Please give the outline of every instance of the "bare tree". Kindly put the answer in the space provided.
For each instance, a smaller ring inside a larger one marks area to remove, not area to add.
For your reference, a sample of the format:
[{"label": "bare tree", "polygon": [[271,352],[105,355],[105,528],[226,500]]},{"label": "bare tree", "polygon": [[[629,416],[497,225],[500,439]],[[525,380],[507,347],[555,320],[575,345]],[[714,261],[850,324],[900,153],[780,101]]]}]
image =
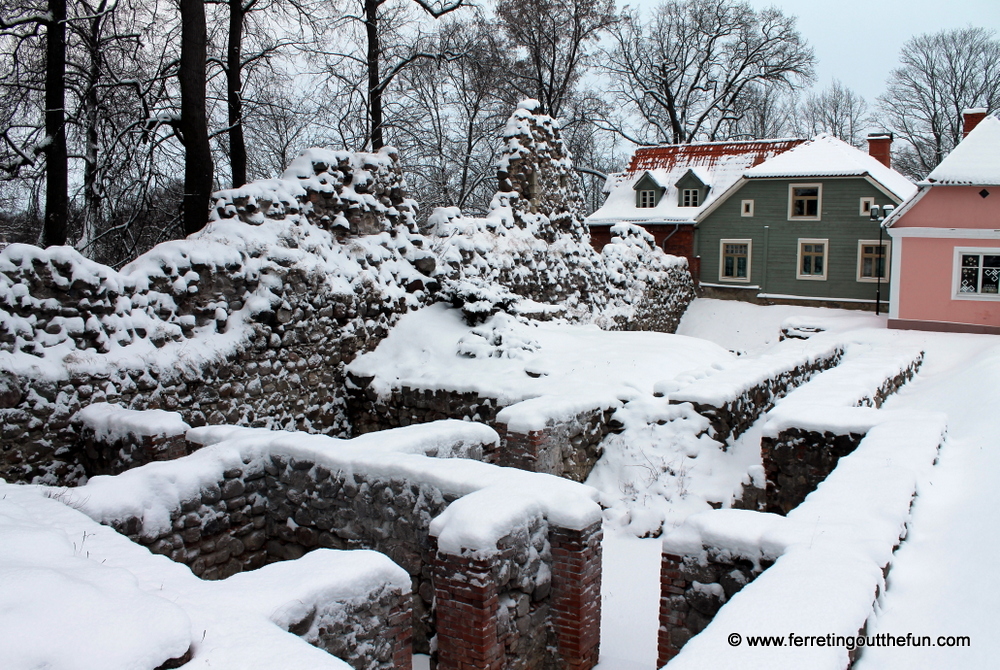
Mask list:
[{"label": "bare tree", "polygon": [[[774,8],[756,11],[747,4],[726,0],[672,0],[659,6],[646,24],[635,14],[627,16],[613,32],[615,46],[606,53],[606,68],[614,84],[612,91],[624,115],[606,120],[606,126],[630,140],[642,144],[662,142],[685,143],[700,140],[724,140],[729,129],[746,112],[745,97],[751,87],[791,89],[795,84],[812,79],[815,56],[795,28],[795,19]],[[633,128],[625,116],[638,114],[642,121]]]},{"label": "bare tree", "polygon": [[453,59],[422,60],[403,73],[397,93],[398,103],[393,110],[396,120],[392,128],[392,140],[399,148],[410,186],[427,214],[436,206],[458,206],[471,213],[485,214],[496,189],[495,165],[499,155],[501,131],[512,109],[508,99],[516,97],[507,76],[506,62],[489,23],[478,21],[455,21],[442,25],[438,32],[439,48],[450,44],[464,55]]},{"label": "bare tree", "polygon": [[896,167],[913,178],[924,178],[950,151],[962,138],[962,110],[971,107],[985,107],[989,110],[1000,109],[1000,44],[993,31],[973,27],[916,36],[907,42],[900,52],[901,66],[890,73],[885,94],[879,98],[879,107],[889,129],[909,145],[897,154]]},{"label": "bare tree", "polygon": [[792,135],[801,134],[796,123],[796,107],[797,99],[794,91],[783,90],[772,86],[752,85],[747,87],[735,103],[735,111],[726,125],[722,126],[721,135],[728,139],[745,140],[787,137]]},{"label": "bare tree", "polygon": [[206,85],[207,33],[204,0],[180,0],[180,11],[182,27],[180,61],[178,71],[178,78],[181,95],[181,115],[174,128],[185,149],[185,169],[183,211],[184,232],[189,235],[205,227],[213,179],[213,163],[207,126]]},{"label": "bare tree", "polygon": [[862,96],[845,86],[838,80],[834,80],[828,88],[819,93],[811,93],[806,99],[800,110],[796,124],[801,134],[812,136],[821,133],[828,133],[856,147],[862,148],[865,144],[866,129],[872,122],[868,104]]},{"label": "bare tree", "polygon": [[[27,126],[26,139],[33,140],[33,146],[22,144],[9,127],[2,132],[7,149],[17,155],[15,159],[6,161],[9,173],[16,174],[24,165],[34,165],[33,153],[45,156],[45,209],[41,240],[44,246],[66,244],[69,210],[68,181],[68,157],[65,122],[65,97],[67,0],[48,0],[44,6],[13,3],[4,5],[0,14],[0,39],[15,52],[13,67],[5,74],[10,87],[17,89],[16,97],[27,103],[18,113]],[[28,118],[32,89],[43,91],[43,119],[44,133],[40,138],[29,130],[31,122]],[[38,59],[39,54],[28,55],[38,43],[40,31],[44,36],[44,58]],[[29,57],[28,64],[19,66],[16,60],[18,52]]]},{"label": "bare tree", "polygon": [[540,112],[555,117],[561,116],[591,56],[590,48],[617,21],[613,0],[534,0],[530,2],[498,2],[496,12],[501,29],[512,47],[522,50],[524,57],[515,60],[508,73],[519,96],[537,99],[541,105]]}]

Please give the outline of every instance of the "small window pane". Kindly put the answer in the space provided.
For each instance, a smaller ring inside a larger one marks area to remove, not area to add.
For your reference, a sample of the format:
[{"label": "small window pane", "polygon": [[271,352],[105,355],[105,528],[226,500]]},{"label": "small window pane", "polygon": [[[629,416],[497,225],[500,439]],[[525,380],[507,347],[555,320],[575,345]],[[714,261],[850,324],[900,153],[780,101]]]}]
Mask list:
[{"label": "small window pane", "polygon": [[978,268],[963,267],[961,271],[961,282],[959,290],[960,293],[978,293],[978,281],[979,275]]},{"label": "small window pane", "polygon": [[979,263],[980,255],[962,255],[962,267],[979,267]]}]

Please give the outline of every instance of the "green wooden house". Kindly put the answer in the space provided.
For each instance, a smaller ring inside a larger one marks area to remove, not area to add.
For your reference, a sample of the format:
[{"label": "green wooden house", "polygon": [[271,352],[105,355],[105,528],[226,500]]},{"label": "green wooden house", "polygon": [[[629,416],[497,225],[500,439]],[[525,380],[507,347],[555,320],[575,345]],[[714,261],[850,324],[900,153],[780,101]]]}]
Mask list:
[{"label": "green wooden house", "polygon": [[870,150],[867,154],[830,135],[821,135],[749,169],[696,218],[695,248],[700,260],[699,282],[703,296],[744,299],[763,302],[788,302],[866,308],[875,306],[877,290],[884,305],[888,299],[889,238],[879,239],[880,224],[871,220],[871,206],[897,205],[917,190],[914,184],[889,166],[889,135],[869,136]]}]

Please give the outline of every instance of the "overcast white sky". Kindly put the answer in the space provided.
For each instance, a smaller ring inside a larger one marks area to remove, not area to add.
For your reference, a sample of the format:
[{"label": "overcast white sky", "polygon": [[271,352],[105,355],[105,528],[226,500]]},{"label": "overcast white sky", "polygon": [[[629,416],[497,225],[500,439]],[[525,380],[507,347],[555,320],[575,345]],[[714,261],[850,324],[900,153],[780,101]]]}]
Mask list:
[{"label": "overcast white sky", "polygon": [[[825,88],[835,78],[862,95],[871,103],[883,92],[885,81],[891,70],[897,66],[899,50],[910,37],[918,34],[968,26],[982,27],[1000,32],[1000,0],[953,0],[949,3],[938,0],[748,0],[756,9],[777,5],[785,14],[797,16],[799,31],[813,48],[818,59],[817,71],[819,88]],[[643,11],[660,4],[660,0],[630,0],[629,4],[640,7]]]}]

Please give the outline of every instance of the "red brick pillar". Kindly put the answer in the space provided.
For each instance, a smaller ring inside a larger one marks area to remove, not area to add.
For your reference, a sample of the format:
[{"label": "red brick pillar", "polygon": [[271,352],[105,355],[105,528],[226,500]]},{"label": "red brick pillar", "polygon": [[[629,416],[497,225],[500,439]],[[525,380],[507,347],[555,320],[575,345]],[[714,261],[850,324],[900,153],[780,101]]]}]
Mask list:
[{"label": "red brick pillar", "polygon": [[452,555],[434,551],[433,575],[438,653],[437,670],[503,670],[506,660],[504,647],[500,640],[498,631],[499,603],[497,585],[492,576],[492,561]]},{"label": "red brick pillar", "polygon": [[394,641],[392,670],[412,670],[412,653],[413,619],[411,601],[411,597],[407,596],[390,611],[388,622],[389,626],[385,634]]},{"label": "red brick pillar", "polygon": [[680,649],[690,636],[684,624],[686,605],[684,599],[684,592],[689,583],[681,577],[680,571],[683,561],[683,557],[663,552],[661,560],[661,592],[659,612],[658,648],[657,667],[661,667],[679,653]]},{"label": "red brick pillar", "polygon": [[602,546],[603,532],[600,522],[580,531],[553,527],[549,536],[553,560],[551,620],[555,631],[560,668],[568,670],[589,670],[598,663],[600,642]]}]

